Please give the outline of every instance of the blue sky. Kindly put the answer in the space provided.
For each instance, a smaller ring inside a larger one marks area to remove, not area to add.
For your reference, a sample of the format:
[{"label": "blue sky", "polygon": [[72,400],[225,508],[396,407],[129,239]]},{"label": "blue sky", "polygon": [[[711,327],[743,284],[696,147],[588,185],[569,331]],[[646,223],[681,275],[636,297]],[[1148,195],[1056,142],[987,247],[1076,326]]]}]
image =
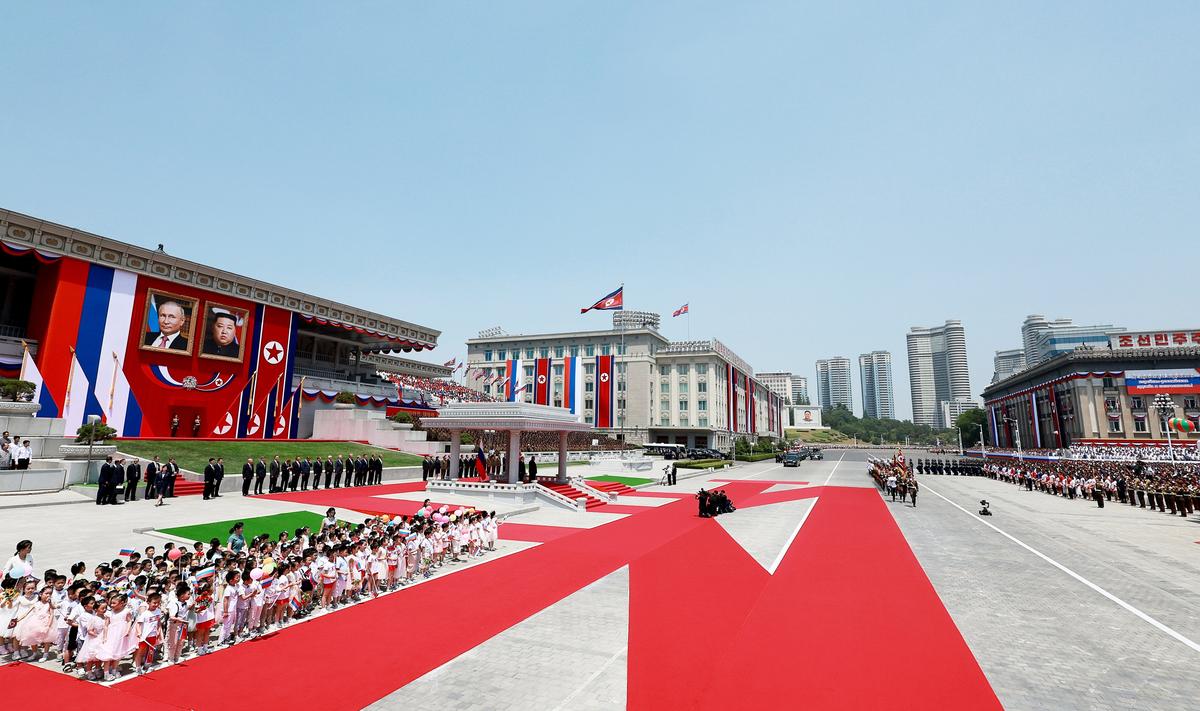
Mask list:
[{"label": "blue sky", "polygon": [[687,335],[669,311],[689,301],[693,336],[717,336],[760,370],[788,369],[812,377],[815,358],[885,349],[892,351],[898,416],[910,416],[904,332],[958,317],[966,327],[975,393],[990,379],[993,350],[1018,346],[1020,322],[1030,312],[1140,328],[1200,326],[1195,310],[1200,133],[1196,3],[963,3],[557,2],[537,3],[9,3],[0,13],[4,107],[0,114],[0,205],[200,261],[442,329],[437,361],[463,353],[462,340],[491,325],[518,333],[600,326],[607,317],[577,311],[624,281],[629,308],[663,311],[667,336]]}]

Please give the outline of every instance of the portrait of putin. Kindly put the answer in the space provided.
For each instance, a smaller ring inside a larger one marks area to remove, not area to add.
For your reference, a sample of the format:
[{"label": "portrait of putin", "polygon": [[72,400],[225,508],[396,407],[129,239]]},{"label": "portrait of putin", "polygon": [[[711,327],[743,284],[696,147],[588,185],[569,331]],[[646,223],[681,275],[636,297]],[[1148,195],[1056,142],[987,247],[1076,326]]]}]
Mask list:
[{"label": "portrait of putin", "polygon": [[189,352],[190,350],[188,339],[191,302],[159,294],[155,300],[154,310],[158,327],[157,332],[151,330],[144,335],[143,345],[154,349]]}]

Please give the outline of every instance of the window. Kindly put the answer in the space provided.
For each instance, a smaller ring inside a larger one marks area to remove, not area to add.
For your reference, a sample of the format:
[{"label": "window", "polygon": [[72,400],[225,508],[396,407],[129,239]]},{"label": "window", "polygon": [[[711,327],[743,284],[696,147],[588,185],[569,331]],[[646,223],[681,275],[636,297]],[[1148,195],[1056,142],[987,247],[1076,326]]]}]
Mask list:
[{"label": "window", "polygon": [[490,350],[484,350],[484,361],[491,361],[492,357],[492,351]]},{"label": "window", "polygon": [[1134,432],[1147,432],[1147,421],[1144,419],[1138,419],[1134,418]]},{"label": "window", "polygon": [[626,351],[626,347],[624,343],[619,343],[616,348],[617,353],[620,355],[625,355]]},{"label": "window", "polygon": [[669,410],[669,400],[663,398],[660,402],[660,410],[665,412]]},{"label": "window", "polygon": [[560,381],[553,384],[553,392],[557,395],[562,393],[563,385]]},{"label": "window", "polygon": [[602,344],[601,349],[601,355],[610,355],[611,351],[611,346],[608,344]]},{"label": "window", "polygon": [[1145,409],[1144,407],[1143,398],[1140,396],[1131,396],[1131,408],[1138,410]]},{"label": "window", "polygon": [[705,375],[707,372],[707,363],[696,363],[696,373],[699,375]]},{"label": "window", "polygon": [[585,392],[594,392],[594,383],[590,381],[586,381],[584,385]]},{"label": "window", "polygon": [[669,418],[665,416],[664,416],[660,418],[660,426],[663,427],[668,427],[669,425]]},{"label": "window", "polygon": [[686,399],[679,399],[679,408],[681,411],[685,411],[689,409],[689,401]]},{"label": "window", "polygon": [[623,380],[619,380],[617,383],[617,390],[620,391],[625,391],[626,389],[626,382]]},{"label": "window", "polygon": [[681,381],[678,385],[679,393],[688,393],[688,383],[685,381]]},{"label": "window", "polygon": [[616,363],[616,371],[618,374],[622,374],[626,373],[626,363]]},{"label": "window", "polygon": [[593,344],[587,344],[585,347],[585,354],[587,357],[591,357],[595,355],[595,348]]},{"label": "window", "polygon": [[685,413],[680,415],[680,426],[689,426],[689,416]]},{"label": "window", "polygon": [[670,391],[670,385],[669,381],[661,381],[660,386],[660,392],[667,395]]},{"label": "window", "polygon": [[501,348],[498,352],[498,357],[497,359],[501,361],[506,360],[507,355],[507,351]]},{"label": "window", "polygon": [[697,393],[707,393],[707,382],[702,380],[697,383]]},{"label": "window", "polygon": [[525,357],[528,359],[534,359],[534,350],[532,347],[528,347],[525,352]]},{"label": "window", "polygon": [[1113,378],[1109,377],[1104,377],[1102,384],[1104,388],[1111,388],[1115,387]]},{"label": "window", "polygon": [[660,364],[659,367],[659,374],[662,376],[669,376],[671,373],[671,366],[668,364]]},{"label": "window", "polygon": [[586,363],[584,366],[585,375],[593,375],[595,370],[595,363]]},{"label": "window", "polygon": [[535,366],[526,366],[524,369],[526,378],[532,378],[534,374]]},{"label": "window", "polygon": [[626,401],[623,399],[618,399],[617,404],[617,408],[620,409],[624,409],[626,406]]},{"label": "window", "polygon": [[1119,411],[1120,407],[1119,406],[1118,398],[1114,396],[1115,397],[1105,397],[1105,407],[1106,411],[1112,412]]},{"label": "window", "polygon": [[557,376],[563,375],[564,370],[564,366],[560,364],[553,365],[553,374]]},{"label": "window", "polygon": [[1184,397],[1184,408],[1188,410],[1193,410],[1197,409],[1197,398],[1193,396]]},{"label": "window", "polygon": [[538,349],[538,358],[544,359],[549,357],[549,347],[543,346]]},{"label": "window", "polygon": [[690,370],[690,364],[685,363],[681,363],[678,367],[678,373],[681,375],[685,375],[689,374]]},{"label": "window", "polygon": [[560,398],[555,398],[554,402],[554,406],[557,407],[564,407],[563,402],[561,398],[559,397]]},{"label": "window", "polygon": [[579,345],[571,345],[570,348],[570,353],[571,357],[578,357],[579,353]]},{"label": "window", "polygon": [[[594,409],[594,401],[591,399],[586,399],[584,405],[585,409],[590,410]],[[591,421],[589,416],[589,422]]]},{"label": "window", "polygon": [[698,400],[697,407],[698,411],[707,411],[707,400]]},{"label": "window", "polygon": [[708,422],[707,417],[704,415],[699,415],[697,423],[699,427],[708,427]]},{"label": "window", "polygon": [[560,358],[564,357],[564,346],[555,346],[555,357]]}]

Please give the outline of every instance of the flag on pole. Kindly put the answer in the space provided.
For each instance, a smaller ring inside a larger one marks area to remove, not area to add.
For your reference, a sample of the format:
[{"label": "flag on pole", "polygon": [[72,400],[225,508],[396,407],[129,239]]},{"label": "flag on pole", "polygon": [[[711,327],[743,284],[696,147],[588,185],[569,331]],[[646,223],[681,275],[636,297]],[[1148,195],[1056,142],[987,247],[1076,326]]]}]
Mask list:
[{"label": "flag on pole", "polygon": [[686,303],[672,313],[673,317],[677,317],[689,312],[689,305]]},{"label": "flag on pole", "polygon": [[581,309],[580,313],[582,314],[592,310],[623,310],[623,286],[603,297],[591,306]]},{"label": "flag on pole", "polygon": [[60,412],[48,389],[44,387],[43,378],[30,352],[27,344],[22,340],[24,351],[21,364],[19,379],[33,383],[35,387],[31,400],[42,405],[39,414],[43,417],[54,417]]},{"label": "flag on pole", "polygon": [[119,555],[121,557],[131,557],[135,553],[134,549],[124,548],[120,550]]},{"label": "flag on pole", "polygon": [[71,362],[66,395],[65,397],[62,416],[65,421],[65,432],[72,435],[83,425],[88,393],[90,389],[90,383],[78,360],[74,347],[70,347],[71,357]]},{"label": "flag on pole", "polygon": [[444,367],[454,367],[456,364],[456,357],[455,357],[444,363],[443,364]]},{"label": "flag on pole", "polygon": [[486,458],[481,445],[477,441],[476,448],[475,471],[480,478],[487,478],[486,463]]}]

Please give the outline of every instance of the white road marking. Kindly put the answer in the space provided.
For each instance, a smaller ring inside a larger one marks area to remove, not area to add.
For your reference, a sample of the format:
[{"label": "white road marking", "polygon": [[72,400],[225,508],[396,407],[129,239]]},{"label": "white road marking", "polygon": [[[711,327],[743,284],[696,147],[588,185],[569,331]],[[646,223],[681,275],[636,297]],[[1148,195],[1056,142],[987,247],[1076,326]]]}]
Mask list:
[{"label": "white road marking", "polygon": [[789,537],[777,556],[767,570],[769,574],[773,575],[792,544],[809,515],[818,503],[820,497],[814,497],[812,505],[805,510],[796,527]]},{"label": "white road marking", "polygon": [[844,450],[839,460],[835,464],[829,475],[823,485],[823,486],[827,486],[833,475],[844,458],[846,452]]},{"label": "white road marking", "polygon": [[618,657],[627,652],[628,645],[616,652],[575,690],[554,709],[554,711],[562,711],[570,707],[571,702],[588,686],[598,678]]},{"label": "white road marking", "polygon": [[925,484],[920,488],[934,494],[980,523],[990,528],[1068,575],[1151,625],[1197,652],[1200,652],[1200,645],[1104,589],[1077,573],[1023,542],[989,522],[984,520]]}]

